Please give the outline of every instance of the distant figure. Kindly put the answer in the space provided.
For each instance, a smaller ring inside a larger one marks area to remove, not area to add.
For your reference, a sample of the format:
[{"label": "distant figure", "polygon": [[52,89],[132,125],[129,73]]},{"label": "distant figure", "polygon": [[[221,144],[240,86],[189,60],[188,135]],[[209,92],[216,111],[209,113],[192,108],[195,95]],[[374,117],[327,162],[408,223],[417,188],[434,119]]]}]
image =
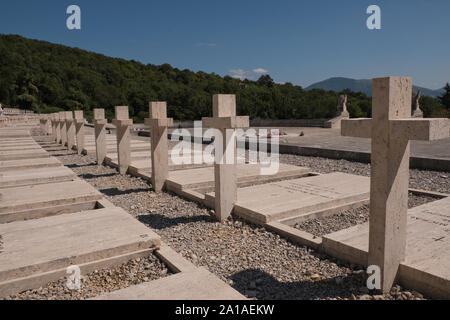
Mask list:
[{"label": "distant figure", "polygon": [[418,92],[414,91],[412,91],[412,114],[411,114],[413,118],[423,118],[423,113],[420,107],[419,101],[421,97],[421,91],[419,90]]},{"label": "distant figure", "polygon": [[0,116],[3,116],[4,110],[2,104],[0,104]]},{"label": "distant figure", "polygon": [[338,100],[338,104],[337,108],[338,114],[342,115],[346,115],[348,114],[347,109],[346,102],[347,104],[347,95],[340,95]]}]

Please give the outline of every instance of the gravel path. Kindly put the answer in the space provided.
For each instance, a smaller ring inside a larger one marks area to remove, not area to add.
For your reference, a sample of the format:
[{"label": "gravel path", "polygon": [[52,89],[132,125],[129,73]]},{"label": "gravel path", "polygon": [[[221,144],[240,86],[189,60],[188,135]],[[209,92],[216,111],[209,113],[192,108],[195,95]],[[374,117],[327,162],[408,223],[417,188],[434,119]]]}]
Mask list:
[{"label": "gravel path", "polygon": [[[115,169],[95,165],[93,156],[64,155],[59,150],[53,154],[62,154],[57,158],[71,168],[81,177],[105,194],[110,201],[124,209],[157,232],[167,244],[196,265],[205,267],[248,297],[260,299],[422,299],[422,294],[403,290],[397,286],[392,289],[391,294],[383,296],[371,296],[365,286],[365,273],[361,267],[340,262],[335,259],[305,247],[296,245],[274,233],[236,218],[231,218],[223,223],[216,222],[211,216],[212,211],[195,203],[187,201],[169,193],[155,194],[144,180],[126,175],[118,175]],[[311,163],[321,162],[321,159],[312,158]],[[323,168],[328,166],[322,163]]]},{"label": "gravel path", "polygon": [[[370,212],[370,205],[365,205],[355,209],[346,210],[338,213],[332,216],[325,217],[307,220],[300,223],[296,223],[293,227],[308,232],[316,236],[320,237],[327,234],[348,228],[355,225],[364,223],[368,221]],[[409,202],[408,204],[409,208],[415,207],[433,201],[438,200],[438,198],[421,195],[416,195],[409,193]]]}]

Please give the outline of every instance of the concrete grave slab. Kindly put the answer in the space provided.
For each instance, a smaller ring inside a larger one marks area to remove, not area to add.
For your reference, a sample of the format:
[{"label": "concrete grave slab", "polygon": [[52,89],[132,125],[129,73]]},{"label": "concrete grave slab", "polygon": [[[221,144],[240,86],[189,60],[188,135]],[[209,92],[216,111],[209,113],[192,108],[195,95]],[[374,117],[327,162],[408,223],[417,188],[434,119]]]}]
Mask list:
[{"label": "concrete grave slab", "polygon": [[[151,149],[150,144],[146,142],[136,141],[132,141],[131,144],[130,150],[133,151],[142,151],[149,150]],[[117,142],[111,143],[113,142],[108,142],[106,145],[106,149],[109,153],[118,151],[117,150]],[[85,144],[85,146],[83,150],[84,153],[91,154],[95,153],[96,149],[95,145]]]},{"label": "concrete grave slab", "polygon": [[82,180],[77,180],[73,181],[10,188],[4,189],[0,189],[0,223],[3,223],[15,221],[65,213],[71,210],[75,210],[77,205],[88,202],[94,202],[102,198],[102,194],[90,185]]},{"label": "concrete grave slab", "polygon": [[0,161],[15,160],[27,159],[38,158],[47,158],[51,155],[44,150],[42,149],[33,149],[31,150],[27,150],[5,151],[1,151],[0,154]]},{"label": "concrete grave slab", "polygon": [[190,272],[183,272],[149,282],[116,291],[99,296],[94,300],[244,300],[246,298],[234,289],[219,279],[204,268],[199,268]]},{"label": "concrete grave slab", "polygon": [[48,277],[49,273],[66,268],[71,265],[81,265],[145,249],[157,249],[160,245],[160,237],[120,208],[106,208],[97,210],[67,214],[26,221],[21,221],[0,225],[0,235],[2,235],[3,247],[0,254],[0,296],[4,296],[32,288],[37,283],[23,281],[24,278],[36,276]]},{"label": "concrete grave slab", "polygon": [[[132,160],[129,169],[129,173],[137,175],[146,175],[151,178],[152,167],[151,160],[147,158],[142,160]],[[173,170],[177,170],[203,167],[212,166],[212,164],[208,164],[204,163],[198,164],[193,163],[189,164],[174,164],[169,156],[169,165],[168,169],[171,171]],[[112,164],[117,164],[117,160],[113,160]]]},{"label": "concrete grave slab", "polygon": [[42,149],[39,145],[35,144],[36,145],[24,145],[4,146],[0,146],[0,152],[11,151],[15,151],[30,150],[42,150]]},{"label": "concrete grave slab", "polygon": [[15,170],[8,171],[4,172],[0,172],[0,189],[23,186],[40,184],[47,183],[67,181],[74,180],[77,176],[73,171],[66,167],[60,166],[61,167],[49,168],[35,168]]},{"label": "concrete grave slab", "polygon": [[[146,159],[150,160],[151,158],[151,151],[149,150],[147,151],[135,151],[131,153],[131,160],[142,160]],[[118,157],[117,152],[111,152],[106,155],[105,160],[107,163],[111,163],[117,165],[118,163]]]},{"label": "concrete grave slab", "polygon": [[[171,171],[166,182],[167,188],[174,191],[179,190],[214,187],[214,167],[209,167],[181,170]],[[281,178],[298,177],[307,175],[311,172],[309,168],[285,164],[280,164],[278,173],[274,175],[261,175],[260,172],[262,165],[258,164],[236,164],[237,176],[237,182],[240,183],[259,182]]]},{"label": "concrete grave slab", "polygon": [[27,159],[17,160],[0,161],[0,172],[15,170],[19,170],[37,168],[43,168],[58,167],[64,165],[60,161],[53,157],[47,158]]},{"label": "concrete grave slab", "polygon": [[[407,231],[406,260],[401,263],[397,276],[400,283],[410,289],[414,289],[436,298],[450,299],[450,197],[429,203],[408,210],[407,221]],[[323,237],[323,248],[327,253],[344,260],[361,265],[367,266],[368,262],[369,234],[369,224],[365,223],[327,235]]]},{"label": "concrete grave slab", "polygon": [[[298,216],[307,216],[311,213],[318,210],[330,209],[336,206],[340,206],[358,201],[363,201],[369,199],[370,185],[370,179],[366,177],[342,173],[327,174],[252,186],[238,189],[238,196],[233,213],[256,223],[263,224],[270,222]],[[205,200],[206,204],[211,206],[214,198],[214,193],[207,193]]]}]

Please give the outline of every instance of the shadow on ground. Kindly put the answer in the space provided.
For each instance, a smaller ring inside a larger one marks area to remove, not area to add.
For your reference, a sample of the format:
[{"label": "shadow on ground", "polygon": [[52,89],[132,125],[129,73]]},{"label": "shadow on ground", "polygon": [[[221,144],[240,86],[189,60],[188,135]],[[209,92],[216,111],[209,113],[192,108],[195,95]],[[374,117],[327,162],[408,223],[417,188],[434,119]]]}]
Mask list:
[{"label": "shadow on ground", "polygon": [[314,281],[308,280],[304,281],[286,282],[280,282],[271,275],[259,269],[249,269],[238,272],[227,278],[233,281],[232,287],[240,292],[250,298],[267,299],[291,299],[295,300],[299,299],[303,300],[330,299],[338,298],[351,299],[353,294],[358,295],[358,288],[365,286],[364,276],[360,274],[352,274],[347,276],[330,278]]},{"label": "shadow on ground", "polygon": [[120,190],[117,188],[109,188],[107,189],[100,189],[99,191],[109,196],[114,196],[125,195],[133,193],[145,192],[149,192],[151,190],[148,188],[142,188],[132,189]]},{"label": "shadow on ground", "polygon": [[199,222],[215,223],[217,221],[213,217],[206,215],[187,216],[183,216],[171,218],[165,216],[160,214],[151,213],[147,215],[141,215],[136,218],[143,223],[156,230],[160,230],[163,229],[168,228],[182,224],[194,223]]}]

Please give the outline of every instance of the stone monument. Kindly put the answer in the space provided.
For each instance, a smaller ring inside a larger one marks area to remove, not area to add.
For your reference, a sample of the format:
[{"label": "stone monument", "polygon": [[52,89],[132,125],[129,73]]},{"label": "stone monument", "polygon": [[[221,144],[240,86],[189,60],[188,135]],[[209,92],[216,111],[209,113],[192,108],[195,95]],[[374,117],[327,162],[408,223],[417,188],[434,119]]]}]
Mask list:
[{"label": "stone monument", "polygon": [[155,192],[160,192],[164,189],[165,182],[168,177],[168,161],[169,163],[168,154],[168,126],[173,125],[173,118],[167,118],[167,109],[166,102],[149,102],[149,118],[145,119],[145,124],[150,127],[151,145],[152,176],[152,184]]},{"label": "stone monument", "polygon": [[63,112],[59,112],[59,123],[61,136],[61,140],[60,142],[64,147],[67,143],[67,138],[66,119],[66,113],[64,110]]},{"label": "stone monument", "polygon": [[381,271],[381,290],[388,293],[396,279],[400,263],[405,259],[406,230],[408,199],[410,140],[434,140],[449,137],[449,126],[448,119],[411,119],[412,78],[392,77],[373,79],[372,119],[355,119],[342,121],[342,135],[355,137],[372,138],[369,237],[369,244],[368,265],[378,266]]},{"label": "stone monument", "polygon": [[85,142],[84,135],[84,125],[85,121],[82,110],[78,110],[74,111],[74,118],[76,133],[76,142],[77,154],[81,154],[84,148],[84,140]]},{"label": "stone monument", "polygon": [[117,148],[118,159],[119,173],[125,175],[131,162],[131,137],[130,128],[133,124],[133,120],[129,119],[129,115],[128,106],[115,106],[115,119],[113,120],[113,124],[116,128]]},{"label": "stone monument", "polygon": [[412,91],[412,117],[415,118],[423,118],[423,113],[420,107],[419,101],[421,97],[421,92],[420,90],[418,91]]},{"label": "stone monument", "polygon": [[94,130],[95,134],[96,156],[98,165],[102,165],[105,159],[106,155],[107,148],[106,139],[106,131],[105,129],[107,122],[105,118],[105,114],[104,109],[94,109]]},{"label": "stone monument", "polygon": [[[217,94],[213,96],[213,118],[202,118],[204,128],[216,128],[222,133],[222,150],[215,150],[216,154],[216,160],[214,164],[215,184],[215,215],[221,221],[225,220],[232,212],[234,204],[237,198],[236,155],[236,142],[235,129],[249,127],[249,116],[236,116],[236,99],[235,95],[229,94]],[[221,152],[218,157],[217,152]]]},{"label": "stone monument", "polygon": [[338,99],[337,111],[337,115],[333,118],[326,122],[324,126],[327,128],[340,128],[341,126],[341,121],[344,119],[348,119],[349,117],[349,113],[348,113],[346,104],[347,102],[347,95],[340,95]]},{"label": "stone monument", "polygon": [[67,111],[66,114],[66,120],[67,140],[67,146],[69,151],[71,151],[75,145],[75,126],[74,122],[73,115],[72,111]]}]

